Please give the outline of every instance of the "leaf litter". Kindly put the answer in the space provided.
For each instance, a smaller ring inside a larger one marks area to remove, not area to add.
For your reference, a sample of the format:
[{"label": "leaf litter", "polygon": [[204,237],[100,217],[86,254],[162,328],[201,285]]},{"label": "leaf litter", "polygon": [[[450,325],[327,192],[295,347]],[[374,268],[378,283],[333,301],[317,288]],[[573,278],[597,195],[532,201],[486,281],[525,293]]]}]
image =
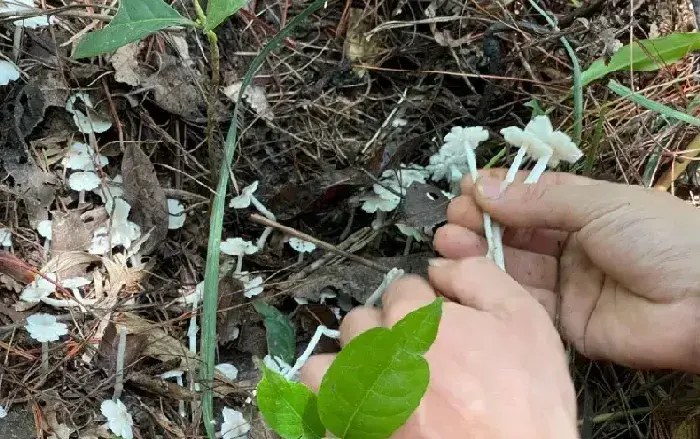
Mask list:
[{"label": "leaf litter", "polygon": [[[43,303],[34,306],[40,312],[54,314],[69,326],[70,336],[51,351],[51,364],[61,365],[43,381],[30,373],[41,360],[26,336],[18,336],[6,350],[8,364],[0,391],[0,406],[18,399],[30,402],[57,438],[71,430],[80,437],[107,437],[104,432],[80,430],[81,425],[100,423],[99,402],[111,397],[119,328],[127,327],[127,381],[124,400],[142,433],[179,437],[200,434],[191,420],[189,402],[199,394],[187,380],[197,372],[198,356],[189,347],[190,318],[199,316],[200,304],[182,303],[180,290],[193,291],[202,278],[211,189],[208,150],[202,147],[210,66],[190,31],[153,32],[143,42],[127,45],[99,63],[88,59],[60,64],[75,37],[68,30],[104,26],[81,15],[56,15],[62,26],[53,39],[47,29],[24,27],[18,59],[8,45],[1,60],[16,64],[0,89],[0,160],[0,225],[12,232],[12,247],[0,253],[0,287],[4,289],[0,326],[19,325],[30,313],[13,310],[23,289],[41,273],[56,273],[57,282],[83,276],[90,282],[76,291],[93,305],[67,310]],[[238,188],[260,181],[259,199],[281,223],[378,264],[424,275],[426,260],[434,255],[430,241],[408,243],[395,225],[433,228],[445,221],[448,186],[434,181],[409,185],[396,208],[380,223],[357,207],[386,170],[400,171],[399,163],[425,165],[446,132],[458,122],[472,123],[472,115],[486,115],[482,123],[494,131],[530,118],[531,109],[523,104],[533,99],[566,128],[571,110],[563,99],[570,86],[569,62],[534,11],[512,4],[490,2],[462,9],[436,3],[410,17],[405,4],[395,8],[352,8],[346,16],[343,4],[331,4],[290,40],[298,49],[272,54],[245,94],[246,103],[238,156],[231,170]],[[271,231],[265,250],[245,257],[243,267],[251,278],[262,277],[264,289],[257,297],[287,330],[280,343],[244,294],[245,284],[231,272],[236,259],[222,261],[217,345],[221,358],[240,371],[235,382],[220,376],[215,384],[219,403],[240,409],[251,422],[250,438],[269,434],[249,401],[262,372],[254,363],[284,344],[287,360],[299,354],[319,324],[336,328],[346,312],[364,301],[382,281],[383,273],[318,249],[299,260],[283,232]],[[588,175],[636,184],[660,140],[667,152],[684,151],[696,133],[686,126],[665,124],[652,113],[621,101],[611,104],[601,124],[597,107],[587,107],[584,138],[593,139],[596,125],[603,130]],[[225,84],[216,99],[217,137],[227,129],[232,97],[236,97],[251,57],[277,29],[257,4],[218,28]],[[577,53],[584,67],[590,67],[616,41],[629,44],[629,6],[623,3],[612,17],[607,10],[563,4],[550,5],[565,33],[578,40]],[[661,103],[695,112],[697,66],[684,54],[668,52],[660,71],[635,74],[634,85]],[[589,392],[599,412],[628,411],[631,401],[617,396],[639,391],[639,372],[603,369],[577,358],[576,370],[594,370],[599,383],[616,382],[622,393],[599,384]],[[687,4],[671,10],[645,3],[636,6],[634,34],[638,40],[693,30]],[[137,224],[141,235],[128,249],[120,244],[96,256],[87,252],[98,228],[105,227],[109,237],[115,200],[122,199],[131,207],[123,222]],[[248,220],[255,206],[226,211],[224,236],[255,242],[266,229]],[[65,169],[60,162],[75,142],[87,145],[110,162],[80,170]],[[650,431],[674,423],[659,410],[649,420],[601,424],[601,431],[610,437],[624,435],[630,427]],[[101,182],[94,192],[85,191],[83,204],[67,184],[73,172],[93,172]],[[185,370],[185,388],[163,381],[159,375],[178,366]],[[624,82],[630,73],[616,73],[618,56],[604,64],[605,72]],[[666,387],[668,399],[650,401],[672,408],[682,393]],[[47,241],[34,230],[44,220],[51,220],[52,238]],[[57,287],[50,299],[78,300],[73,291]],[[662,155],[652,172],[670,170],[670,155]],[[606,102],[605,91],[593,82],[588,90],[600,102]],[[182,227],[172,228],[171,210],[185,214]],[[692,179],[679,178],[681,193],[696,190]],[[277,11],[281,17],[297,15],[300,4]],[[488,145],[478,164],[483,165],[498,151]],[[17,19],[0,24],[11,39]],[[188,401],[186,419],[178,414],[179,399]],[[685,83],[682,93],[668,81],[670,75]],[[663,377],[662,373],[644,372],[646,383]],[[330,341],[318,350],[329,353],[338,347]],[[338,62],[338,53],[343,53],[353,61]],[[496,40],[502,51],[489,51]],[[424,28],[413,21],[428,20]]]}]

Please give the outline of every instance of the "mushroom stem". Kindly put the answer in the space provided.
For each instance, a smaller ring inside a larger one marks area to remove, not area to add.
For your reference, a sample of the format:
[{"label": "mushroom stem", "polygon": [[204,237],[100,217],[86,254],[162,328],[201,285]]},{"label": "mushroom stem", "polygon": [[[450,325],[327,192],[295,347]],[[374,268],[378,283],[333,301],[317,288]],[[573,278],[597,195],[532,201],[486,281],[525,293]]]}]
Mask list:
[{"label": "mushroom stem", "polygon": [[[488,249],[487,252],[487,256],[493,260],[495,251],[495,243],[493,238],[492,223],[490,214],[484,212],[482,216],[484,225],[485,235],[487,242]],[[470,174],[474,183],[476,183],[478,178],[478,172],[476,164],[476,159],[474,151],[472,148],[466,148],[467,165],[468,165]]]},{"label": "mushroom stem", "polygon": [[297,259],[297,264],[301,264],[303,262],[304,256],[304,252],[299,252]]},{"label": "mushroom stem", "polygon": [[323,325],[319,325],[316,330],[312,338],[304,351],[295,362],[293,366],[284,376],[287,380],[291,380],[304,365],[309,358],[320,341],[322,335],[324,335],[330,338],[337,339],[340,337],[340,332],[336,330],[332,330]]},{"label": "mushroom stem", "polygon": [[504,191],[510,184],[514,182],[517,173],[521,166],[527,151],[527,147],[520,147],[517,152],[516,156],[514,158],[513,162],[508,170],[504,180],[501,187],[501,191]]},{"label": "mushroom stem", "polygon": [[[182,418],[185,418],[187,415],[185,409],[185,403],[183,400],[179,400],[179,413]],[[176,379],[177,384],[181,387],[184,387],[184,382],[181,374]]]},{"label": "mushroom stem", "polygon": [[48,374],[49,370],[49,357],[48,342],[42,342],[42,369],[45,374]]},{"label": "mushroom stem", "polygon": [[251,202],[256,209],[264,216],[269,219],[276,222],[276,218],[273,213],[268,210],[255,196],[251,196]]},{"label": "mushroom stem", "polygon": [[506,272],[505,267],[503,244],[502,241],[502,229],[500,225],[496,221],[492,225],[492,231],[493,249],[493,253],[492,258],[499,268]]},{"label": "mushroom stem", "polygon": [[85,203],[85,192],[86,191],[82,190],[80,191],[79,192],[79,198],[78,202],[80,206],[81,205]]},{"label": "mushroom stem", "polygon": [[48,259],[49,252],[50,248],[51,240],[47,238],[46,238],[43,245],[43,255],[45,259]]},{"label": "mushroom stem", "polygon": [[126,349],[126,343],[127,331],[126,327],[122,327],[120,331],[119,342],[117,350],[116,367],[116,377],[113,397],[112,400],[116,402],[120,397],[123,390],[124,370],[125,353]]},{"label": "mushroom stem", "polygon": [[409,255],[412,245],[412,244],[414,240],[413,236],[407,236],[403,253],[404,257],[405,256]]},{"label": "mushroom stem", "polygon": [[524,182],[526,184],[533,184],[537,182],[543,173],[544,173],[551,158],[551,154],[540,157],[537,161],[536,164]]},{"label": "mushroom stem", "polygon": [[243,255],[239,255],[238,257],[237,255],[237,261],[235,273],[238,274],[240,274],[242,270]]},{"label": "mushroom stem", "polygon": [[259,250],[261,250],[265,247],[266,243],[267,240],[271,233],[272,233],[273,229],[272,227],[266,227],[256,243],[256,247],[257,246]]}]

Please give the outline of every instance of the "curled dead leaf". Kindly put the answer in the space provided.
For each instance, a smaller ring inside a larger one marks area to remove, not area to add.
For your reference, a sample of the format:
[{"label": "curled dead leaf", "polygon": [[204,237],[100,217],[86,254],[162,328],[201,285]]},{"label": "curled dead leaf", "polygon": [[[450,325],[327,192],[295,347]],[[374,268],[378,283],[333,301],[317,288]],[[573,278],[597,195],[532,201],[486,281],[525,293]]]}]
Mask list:
[{"label": "curled dead leaf", "polygon": [[124,183],[124,197],[131,207],[131,216],[134,222],[140,226],[142,235],[150,234],[147,240],[142,244],[140,253],[144,255],[149,254],[159,247],[166,237],[168,229],[168,213],[166,196],[157,178],[154,166],[138,144],[132,142],[126,147],[122,163],[122,172]]}]

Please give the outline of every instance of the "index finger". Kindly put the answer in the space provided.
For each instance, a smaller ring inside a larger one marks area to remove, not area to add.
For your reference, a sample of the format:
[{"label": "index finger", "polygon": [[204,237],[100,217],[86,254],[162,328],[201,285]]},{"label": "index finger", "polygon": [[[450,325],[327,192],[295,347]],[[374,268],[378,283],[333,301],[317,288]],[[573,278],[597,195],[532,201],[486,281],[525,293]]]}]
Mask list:
[{"label": "index finger", "polygon": [[[585,185],[598,184],[599,181],[585,177],[565,172],[545,172],[538,181],[538,184],[553,185]],[[504,180],[508,169],[506,168],[490,168],[488,169],[482,169],[478,171],[479,177],[487,177],[495,179]],[[466,176],[461,179],[460,185],[463,196],[464,195],[473,193],[475,185],[471,176]],[[516,173],[515,182],[524,182],[531,171],[520,171]]]}]

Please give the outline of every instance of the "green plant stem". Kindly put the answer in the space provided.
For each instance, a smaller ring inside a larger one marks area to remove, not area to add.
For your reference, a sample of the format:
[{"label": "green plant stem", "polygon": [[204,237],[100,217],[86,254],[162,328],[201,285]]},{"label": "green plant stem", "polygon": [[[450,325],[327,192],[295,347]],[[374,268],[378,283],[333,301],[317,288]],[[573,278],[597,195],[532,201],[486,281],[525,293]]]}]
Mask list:
[{"label": "green plant stem", "polygon": [[694,126],[700,127],[700,119],[669,107],[647,98],[642,95],[636,93],[627,87],[611,79],[607,85],[610,90],[622,97],[638,105],[661,114],[664,116],[676,119]]},{"label": "green plant stem", "polygon": [[[574,143],[580,144],[582,134],[583,112],[583,93],[582,76],[580,64],[574,51],[568,40],[562,36],[560,40],[567,52],[572,62],[573,78],[574,117]],[[543,9],[538,4],[536,0],[529,0],[531,5],[543,16],[548,23],[555,31],[559,31],[558,25],[555,19]]]},{"label": "green plant stem", "polygon": [[274,37],[267,44],[253,60],[242,82],[242,86],[235,106],[233,119],[227,134],[225,145],[224,158],[221,162],[218,177],[218,182],[211,210],[209,234],[204,282],[202,327],[201,348],[202,367],[200,371],[200,376],[203,383],[202,406],[205,428],[209,439],[215,439],[213,408],[213,393],[212,386],[214,375],[216,336],[216,319],[218,308],[218,292],[221,238],[224,212],[230,166],[234,157],[237,143],[238,123],[242,106],[242,98],[243,92],[250,84],[253,77],[264,61],[269,52],[280,46],[281,42],[302,22],[323,5],[328,0],[315,0]]},{"label": "green plant stem", "polygon": [[207,22],[206,16],[198,0],[193,0],[194,5],[195,13],[197,17],[197,23],[203,28],[206,24],[206,20]]},{"label": "green plant stem", "polygon": [[215,171],[220,163],[221,156],[220,147],[217,142],[216,131],[217,122],[216,117],[216,106],[218,98],[218,91],[220,83],[220,55],[217,35],[212,31],[206,31],[210,47],[211,82],[209,89],[209,96],[207,108],[207,132],[208,150],[210,161],[211,182],[212,187],[217,179],[217,174]]}]

